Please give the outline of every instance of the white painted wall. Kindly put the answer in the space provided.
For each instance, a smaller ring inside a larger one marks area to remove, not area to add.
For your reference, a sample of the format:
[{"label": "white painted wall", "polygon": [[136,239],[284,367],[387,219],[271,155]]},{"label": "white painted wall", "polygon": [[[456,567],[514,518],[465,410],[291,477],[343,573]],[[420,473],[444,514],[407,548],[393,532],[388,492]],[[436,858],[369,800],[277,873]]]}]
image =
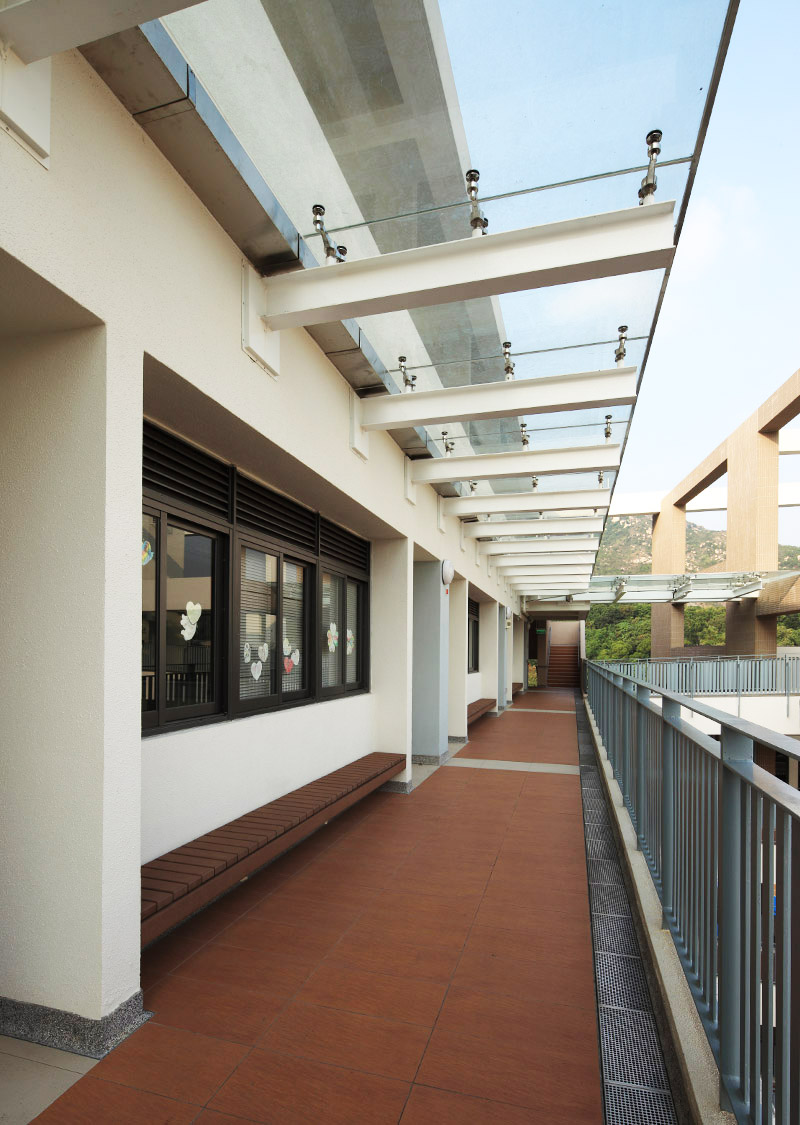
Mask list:
[{"label": "white painted wall", "polygon": [[467,704],[473,700],[469,698],[470,679],[478,679],[478,691],[480,678],[479,674],[468,675],[466,670],[468,665],[468,584],[464,579],[455,578],[449,588],[449,657],[448,680],[448,737],[467,738]]},{"label": "white painted wall", "polygon": [[386,748],[375,728],[374,694],[358,694],[296,708],[152,736],[142,739],[142,862],[146,862],[204,833],[368,753]]},{"label": "white painted wall", "polygon": [[[137,620],[141,580],[138,552],[141,458],[141,360],[100,327],[3,339],[0,420],[3,472],[0,502],[4,540],[0,609],[5,656],[0,671],[1,784],[5,798],[0,825],[0,995],[97,1018],[133,994],[139,985],[139,726],[140,628]],[[114,458],[108,457],[107,424],[115,434]]]},{"label": "white painted wall", "polygon": [[[769,730],[788,735],[800,735],[800,696],[790,696],[788,702],[785,696],[767,695],[742,695],[739,713],[736,696],[723,695],[719,696],[704,695],[697,697],[697,702],[765,727]],[[706,733],[719,733],[719,725],[695,714],[686,708],[682,708],[682,717]]]},{"label": "white painted wall", "polygon": [[580,642],[580,623],[577,621],[556,621],[548,621],[547,624],[551,631],[551,645],[561,645],[578,646]]},{"label": "white painted wall", "polygon": [[468,674],[466,680],[466,699],[467,705],[481,698],[488,698],[483,693],[483,676],[480,670],[477,672]]},{"label": "white painted wall", "polygon": [[371,684],[375,702],[373,729],[376,749],[406,755],[407,768],[396,780],[411,781],[412,727],[413,592],[413,542],[406,539],[378,541],[373,545],[371,595]]}]

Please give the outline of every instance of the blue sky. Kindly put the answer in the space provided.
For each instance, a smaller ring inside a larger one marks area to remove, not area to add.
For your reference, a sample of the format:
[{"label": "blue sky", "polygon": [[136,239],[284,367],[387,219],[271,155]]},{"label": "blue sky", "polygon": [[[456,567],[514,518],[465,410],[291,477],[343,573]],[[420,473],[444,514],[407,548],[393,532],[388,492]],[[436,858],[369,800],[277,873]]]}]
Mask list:
[{"label": "blue sky", "polygon": [[[740,10],[636,412],[618,486],[621,491],[670,488],[800,366],[800,147],[797,140],[797,44],[800,40],[800,4],[786,0],[743,0]],[[488,193],[638,163],[643,158],[643,134],[654,125],[664,129],[664,155],[686,155],[710,71],[723,3],[713,0],[658,5],[635,3],[525,3],[497,0],[478,24],[460,0],[442,0],[442,10],[471,154]],[[800,509],[781,513],[780,541],[800,544]],[[629,205],[632,184],[613,180],[619,200],[606,196],[597,210]],[[781,458],[781,479],[800,480],[800,457]],[[520,208],[518,226],[537,220]],[[663,175],[659,198],[676,182]],[[724,520],[706,518],[709,526],[724,526]],[[580,326],[564,342],[582,338]],[[513,339],[513,314],[506,313]]]}]

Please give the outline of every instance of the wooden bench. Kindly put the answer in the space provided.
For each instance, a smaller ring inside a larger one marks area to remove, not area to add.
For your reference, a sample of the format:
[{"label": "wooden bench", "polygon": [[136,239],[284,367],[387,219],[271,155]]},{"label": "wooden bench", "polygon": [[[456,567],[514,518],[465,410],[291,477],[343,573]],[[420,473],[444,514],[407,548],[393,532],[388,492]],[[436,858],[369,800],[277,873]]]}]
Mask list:
[{"label": "wooden bench", "polygon": [[512,697],[522,691],[523,687],[523,682],[517,682],[512,684]]},{"label": "wooden bench", "polygon": [[142,867],[141,938],[143,946],[186,919],[250,875],[310,835],[318,828],[376,789],[406,767],[405,756],[382,753],[373,753],[232,821],[149,862]]},{"label": "wooden bench", "polygon": [[497,703],[495,699],[479,699],[468,705],[467,710],[467,724],[470,724],[490,710],[496,709]]}]

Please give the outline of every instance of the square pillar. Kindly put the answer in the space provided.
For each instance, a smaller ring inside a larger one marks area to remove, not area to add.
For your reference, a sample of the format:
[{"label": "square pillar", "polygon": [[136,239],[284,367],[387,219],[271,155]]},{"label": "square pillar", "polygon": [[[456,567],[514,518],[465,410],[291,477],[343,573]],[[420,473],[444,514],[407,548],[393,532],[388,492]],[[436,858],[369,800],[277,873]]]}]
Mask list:
[{"label": "square pillar", "polygon": [[139,974],[141,737],[140,732],[140,564],[142,353],[103,326],[3,339],[4,407],[0,415],[5,477],[0,496],[4,534],[4,579],[0,591],[5,648],[0,687],[5,808],[0,827],[0,927],[0,1033],[97,1056],[143,1021]]},{"label": "square pillar", "polygon": [[[733,571],[778,570],[778,503],[779,457],[778,433],[760,433],[756,427],[756,420],[752,419],[733,433],[727,440],[728,475],[727,569]],[[777,617],[757,617],[755,598],[726,603],[726,655],[771,655],[777,652]]]},{"label": "square pillar", "polygon": [[[686,538],[686,508],[665,501],[659,514],[654,517],[652,535],[652,574],[681,574],[685,572]],[[684,645],[684,606],[680,604],[653,604],[651,611],[651,658],[669,657],[674,649],[682,649]]]},{"label": "square pillar", "polygon": [[500,607],[503,611],[503,623],[502,627],[504,631],[505,641],[505,695],[504,697],[506,706],[511,705],[513,693],[512,684],[514,664],[513,629],[513,616],[509,621],[506,616],[506,612],[505,607]]},{"label": "square pillar", "polygon": [[447,588],[443,585],[441,562],[414,562],[413,569],[413,588],[412,761],[422,764],[437,764],[446,759],[448,746],[448,678],[450,636],[449,621],[449,598]]},{"label": "square pillar", "polygon": [[526,623],[522,617],[515,616],[513,620],[512,693],[513,693],[513,681],[521,682],[524,690],[527,685],[527,673],[525,657],[526,647]]},{"label": "square pillar", "polygon": [[407,792],[411,789],[412,717],[413,573],[413,541],[404,539],[374,540],[372,550],[370,622],[371,626],[371,688],[376,697],[375,717],[375,750],[404,755],[407,763],[406,770],[387,783],[386,788]]},{"label": "square pillar", "polygon": [[498,654],[497,662],[498,666],[497,691],[498,713],[504,711],[506,706],[506,689],[507,677],[506,672],[507,662],[506,619],[504,606],[498,603],[496,618],[496,634]]},{"label": "square pillar", "polygon": [[480,602],[479,631],[479,665],[481,677],[481,698],[496,700],[494,710],[502,709],[499,686],[499,645],[498,606],[495,601]]},{"label": "square pillar", "polygon": [[467,740],[467,690],[468,646],[468,583],[465,579],[455,578],[449,588],[449,619],[448,704],[448,739],[460,743]]}]

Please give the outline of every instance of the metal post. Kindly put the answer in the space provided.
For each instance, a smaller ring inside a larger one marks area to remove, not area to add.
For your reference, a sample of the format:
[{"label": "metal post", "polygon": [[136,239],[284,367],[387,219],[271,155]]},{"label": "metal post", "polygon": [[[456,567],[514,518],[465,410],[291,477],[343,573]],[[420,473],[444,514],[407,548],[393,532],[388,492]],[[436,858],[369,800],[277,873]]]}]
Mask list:
[{"label": "metal post", "polygon": [[661,809],[662,827],[662,928],[669,928],[673,918],[674,908],[674,828],[675,824],[674,759],[675,731],[670,723],[680,717],[680,705],[673,701],[662,699],[662,805]]},{"label": "metal post", "polygon": [[646,704],[650,699],[650,688],[642,686],[637,686],[635,696],[637,704],[636,715],[636,750],[637,760],[636,797],[636,819],[637,845],[640,850],[644,850],[647,841],[645,829],[646,813],[646,779],[647,723],[648,712]]},{"label": "metal post", "polygon": [[731,1106],[725,1088],[725,1081],[731,1090],[737,1091],[741,1085],[740,1062],[740,1046],[742,1031],[742,944],[741,937],[742,915],[742,827],[741,818],[743,781],[725,763],[753,761],[753,740],[723,724],[721,734],[719,845],[719,1003],[720,1065],[721,1078],[720,1093],[721,1108],[731,1110]]}]

